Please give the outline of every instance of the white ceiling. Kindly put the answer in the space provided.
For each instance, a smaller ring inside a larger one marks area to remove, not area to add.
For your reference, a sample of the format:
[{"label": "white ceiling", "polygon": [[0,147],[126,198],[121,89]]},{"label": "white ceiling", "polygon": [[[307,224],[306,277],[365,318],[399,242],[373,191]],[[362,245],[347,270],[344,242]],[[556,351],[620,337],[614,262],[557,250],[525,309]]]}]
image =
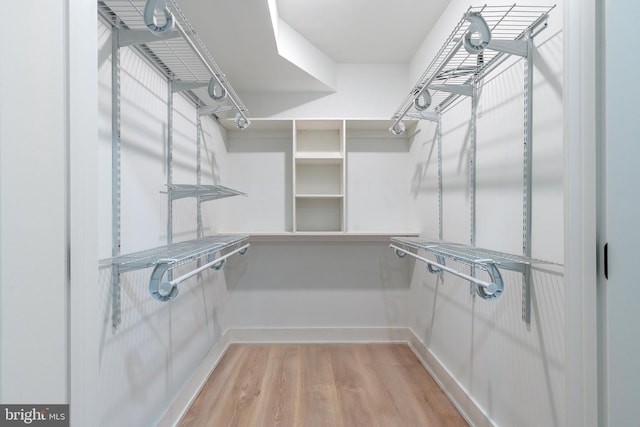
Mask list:
[{"label": "white ceiling", "polygon": [[314,76],[313,70],[300,68],[280,55],[272,23],[269,2],[276,3],[279,18],[324,54],[323,64],[332,63],[386,63],[408,63],[450,0],[179,0],[180,6],[219,65],[238,92],[328,92],[335,88]]}]

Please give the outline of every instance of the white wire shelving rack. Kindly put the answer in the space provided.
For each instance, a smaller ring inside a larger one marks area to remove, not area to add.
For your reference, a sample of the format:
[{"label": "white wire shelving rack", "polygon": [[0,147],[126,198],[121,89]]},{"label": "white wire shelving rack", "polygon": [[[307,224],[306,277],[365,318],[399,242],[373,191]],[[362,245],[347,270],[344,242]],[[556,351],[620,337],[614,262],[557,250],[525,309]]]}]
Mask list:
[{"label": "white wire shelving rack", "polygon": [[[435,117],[426,110],[431,108],[431,113],[442,113],[461,96],[472,96],[472,85],[486,76],[504,60],[513,55],[528,57],[528,41],[546,26],[548,15],[555,6],[524,6],[514,4],[503,6],[485,6],[469,7],[426,69],[392,116],[391,133],[402,133],[400,124],[405,117],[421,119],[429,119]],[[489,33],[483,35],[481,31],[485,25]],[[473,52],[466,51],[465,45],[470,47]],[[423,96],[428,93],[427,99]]]},{"label": "white wire shelving rack", "polygon": [[[134,46],[155,65],[158,70],[169,80],[173,82],[173,92],[185,92],[204,113],[218,116],[236,111],[236,124],[240,130],[249,126],[248,110],[242,102],[226,76],[216,62],[189,21],[180,8],[176,0],[98,0],[98,12],[118,30],[118,47]],[[173,25],[164,32],[150,30],[150,25],[145,16],[145,8],[149,5],[159,7],[155,12],[156,22],[163,20],[161,12],[165,10],[172,16]]]},{"label": "white wire shelving rack", "polygon": [[[201,202],[247,194],[221,185],[203,185],[201,166],[202,127],[201,116],[212,115],[219,117],[230,112],[235,112],[235,124],[241,130],[249,127],[248,111],[188,20],[179,7],[176,0],[98,0],[98,14],[112,27],[112,130],[112,258],[100,261],[100,267],[111,267],[112,283],[112,324],[115,330],[121,321],[121,295],[120,274],[153,266],[148,289],[154,298],[160,301],[169,301],[176,297],[179,283],[209,268],[222,269],[231,255],[246,253],[248,235],[225,235],[203,236]],[[150,62],[167,81],[166,165],[167,175],[166,189],[167,199],[167,245],[139,252],[124,255],[120,254],[121,242],[121,68],[120,59],[122,47],[132,47]],[[197,184],[173,184],[173,134],[174,96],[181,92],[197,106],[197,165]],[[173,243],[173,201],[194,196],[197,200],[197,239],[186,242]],[[177,278],[173,279],[173,270],[177,267],[197,260],[196,268]],[[201,265],[205,255],[207,263]]]},{"label": "white wire shelving rack", "polygon": [[[487,299],[494,299],[500,296],[504,288],[499,268],[517,271],[523,274],[522,289],[522,320],[530,324],[531,310],[530,281],[531,277],[532,158],[533,80],[533,38],[547,27],[548,16],[555,6],[511,4],[503,6],[487,4],[468,8],[418,80],[392,116],[389,131],[396,136],[406,131],[405,119],[429,120],[437,124],[436,140],[438,147],[438,192],[439,240],[443,240],[443,223],[442,133],[441,118],[460,98],[471,99],[471,110],[468,152],[470,227],[469,245],[456,245],[419,240],[392,238],[392,245],[398,256],[410,255],[427,263],[429,270],[433,272],[447,271],[470,281],[472,293]],[[522,218],[523,224],[522,255],[512,255],[476,248],[476,162],[478,101],[480,83],[493,71],[500,69],[509,58],[521,58],[524,64],[523,105],[523,201]],[[446,257],[472,267],[469,276],[451,269],[443,264]],[[435,254],[437,263],[412,253],[409,249],[426,251]],[[486,282],[475,278],[475,268],[486,270],[492,282]]]}]

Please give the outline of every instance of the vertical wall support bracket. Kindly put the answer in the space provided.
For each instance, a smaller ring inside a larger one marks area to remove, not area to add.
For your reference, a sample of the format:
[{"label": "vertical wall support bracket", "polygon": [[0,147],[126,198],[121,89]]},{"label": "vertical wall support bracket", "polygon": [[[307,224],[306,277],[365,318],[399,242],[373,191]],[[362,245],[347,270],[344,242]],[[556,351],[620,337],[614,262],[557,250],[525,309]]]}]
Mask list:
[{"label": "vertical wall support bracket", "polygon": [[[532,148],[533,108],[533,42],[531,30],[526,38],[527,46],[527,53],[524,64],[524,116],[523,167],[523,240],[522,252],[525,257],[531,257],[532,253],[531,245],[532,235],[532,165],[533,150]],[[522,293],[522,320],[529,325],[531,320],[531,266],[527,265],[523,274]]]},{"label": "vertical wall support bracket", "polygon": [[[197,134],[196,139],[197,159],[196,172],[197,173],[196,180],[198,186],[202,184],[202,171],[201,167],[202,153],[202,146],[203,134],[202,123],[200,114],[196,114],[196,130]],[[197,217],[196,219],[197,225],[197,237],[202,238],[204,234],[202,217],[201,204],[201,200],[199,196],[197,199],[197,209],[196,213]]]},{"label": "vertical wall support bracket", "polygon": [[[469,200],[470,222],[470,246],[475,247],[476,245],[476,160],[477,146],[477,112],[479,97],[479,83],[477,78],[474,78],[472,85],[471,110],[469,152]],[[478,291],[477,285],[470,282],[470,293],[475,296]],[[470,275],[475,277],[475,269],[472,265]]]},{"label": "vertical wall support bracket", "polygon": [[[168,78],[167,85],[167,148],[166,171],[167,188],[170,189],[173,182],[172,170],[173,160],[173,112],[174,98],[173,81]],[[167,244],[169,245],[173,243],[173,193],[169,190],[167,193]],[[173,270],[168,270],[167,275],[169,281],[173,280]]]},{"label": "vertical wall support bracket", "polygon": [[[119,43],[119,27],[114,27],[112,34],[112,98],[112,174],[111,172],[112,181],[112,257],[120,256],[121,240],[121,108],[120,54]],[[120,274],[118,267],[114,265],[112,269],[111,285],[112,297],[111,303],[112,313],[112,325],[114,330],[121,324],[121,297]]]},{"label": "vertical wall support bracket", "polygon": [[443,230],[443,182],[442,159],[442,114],[438,112],[437,129],[436,134],[438,154],[438,204],[438,232],[439,240],[442,241],[444,237]]}]

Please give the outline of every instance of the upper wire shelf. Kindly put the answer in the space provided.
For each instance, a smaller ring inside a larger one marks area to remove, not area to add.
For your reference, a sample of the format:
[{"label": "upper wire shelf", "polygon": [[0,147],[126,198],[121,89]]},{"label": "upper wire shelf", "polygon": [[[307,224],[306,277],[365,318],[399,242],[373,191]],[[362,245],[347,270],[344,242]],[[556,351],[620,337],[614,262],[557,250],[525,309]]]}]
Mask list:
[{"label": "upper wire shelf", "polygon": [[395,134],[402,134],[404,126],[401,122],[405,115],[414,118],[428,118],[429,114],[424,111],[431,106],[434,113],[442,113],[460,96],[471,96],[470,83],[481,78],[494,68],[510,54],[526,56],[527,52],[524,41],[540,24],[545,24],[549,13],[555,6],[528,6],[512,4],[507,6],[492,6],[486,5],[469,8],[439,50],[432,61],[391,118],[393,122],[390,131]]},{"label": "upper wire shelf", "polygon": [[[136,45],[145,56],[151,60],[168,79],[186,85],[180,90],[187,90],[199,107],[208,106],[214,101],[216,115],[222,112],[237,110],[236,125],[242,129],[249,126],[248,111],[205,45],[180,8],[176,0],[98,0],[98,9],[100,14],[121,30],[131,30],[121,34],[120,45]],[[155,4],[166,3],[165,14],[170,14],[174,26],[165,32],[149,29],[148,19],[145,21],[145,8],[148,2]],[[218,85],[217,90],[210,87],[210,83],[214,86]],[[217,95],[212,99],[212,92]]]},{"label": "upper wire shelf", "polygon": [[247,194],[231,188],[220,185],[202,185],[180,184],[170,184],[172,185],[167,185],[168,191],[173,200],[190,197],[195,197],[202,201],[207,201],[214,200],[241,195],[242,196],[246,196]]}]

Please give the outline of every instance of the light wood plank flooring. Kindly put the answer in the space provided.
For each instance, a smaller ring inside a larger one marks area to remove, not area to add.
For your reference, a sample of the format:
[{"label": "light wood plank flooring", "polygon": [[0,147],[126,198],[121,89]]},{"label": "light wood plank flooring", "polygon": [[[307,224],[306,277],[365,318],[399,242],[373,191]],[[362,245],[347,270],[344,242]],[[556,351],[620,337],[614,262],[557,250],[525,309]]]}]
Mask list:
[{"label": "light wood plank flooring", "polygon": [[244,344],[230,346],[203,389],[181,422],[179,426],[250,427],[452,427],[468,425],[406,344]]}]

